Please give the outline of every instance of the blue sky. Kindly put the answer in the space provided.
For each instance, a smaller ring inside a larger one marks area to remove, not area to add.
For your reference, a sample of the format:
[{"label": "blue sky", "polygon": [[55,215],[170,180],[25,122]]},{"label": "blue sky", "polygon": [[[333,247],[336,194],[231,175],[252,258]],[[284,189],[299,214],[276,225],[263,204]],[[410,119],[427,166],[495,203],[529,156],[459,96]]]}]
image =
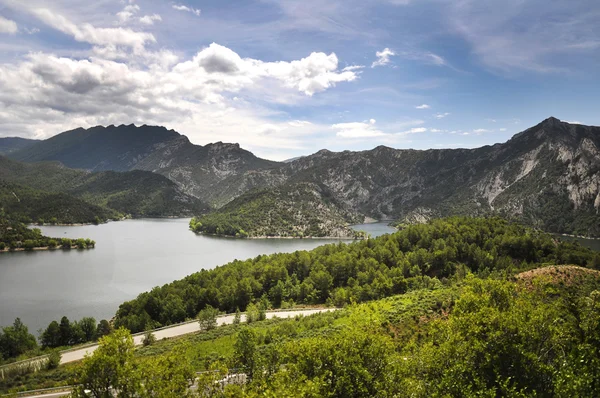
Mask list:
[{"label": "blue sky", "polygon": [[506,141],[513,135],[552,115],[566,121],[600,126],[600,50],[600,4],[595,0],[567,1],[513,0],[452,0],[210,1],[100,0],[93,2],[66,0],[0,0],[0,135],[45,138],[73,127],[115,124],[161,124],[187,135],[193,143],[235,142],[263,157],[280,160],[320,150],[370,149],[378,145],[416,149],[474,147]]}]

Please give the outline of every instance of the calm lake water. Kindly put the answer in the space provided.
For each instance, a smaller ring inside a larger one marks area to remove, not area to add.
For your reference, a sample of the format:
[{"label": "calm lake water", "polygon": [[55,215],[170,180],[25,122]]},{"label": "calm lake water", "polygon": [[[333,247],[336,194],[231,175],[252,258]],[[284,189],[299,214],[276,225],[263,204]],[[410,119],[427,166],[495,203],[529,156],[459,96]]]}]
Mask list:
[{"label": "calm lake water", "polygon": [[[311,249],[337,240],[289,239],[245,240],[200,236],[194,234],[187,229],[189,219],[145,219],[114,222],[98,226],[79,226],[75,227],[47,226],[41,228],[44,235],[56,237],[89,237],[97,242],[96,249],[83,251],[73,250],[69,251],[4,253],[0,255],[0,326],[10,325],[17,316],[34,332],[65,315],[71,320],[93,315],[98,320],[112,317],[122,302],[136,297],[139,293],[184,277],[202,269],[210,269],[237,259],[247,259],[258,255]],[[358,230],[364,230],[374,236],[393,231],[385,222],[355,226]]]}]

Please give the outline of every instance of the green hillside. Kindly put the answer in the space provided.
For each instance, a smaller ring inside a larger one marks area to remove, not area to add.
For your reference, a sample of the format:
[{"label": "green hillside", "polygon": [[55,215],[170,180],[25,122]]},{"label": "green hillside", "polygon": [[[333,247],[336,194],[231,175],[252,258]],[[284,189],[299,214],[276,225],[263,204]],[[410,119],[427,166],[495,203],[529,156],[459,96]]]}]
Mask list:
[{"label": "green hillside", "polygon": [[222,208],[204,216],[195,218],[190,223],[190,227],[194,232],[237,237],[349,237],[353,238],[363,236],[358,232],[354,231],[347,225],[362,222],[364,218],[347,210],[337,201],[333,198],[328,190],[316,184],[305,183],[270,189],[254,191],[243,195]]}]

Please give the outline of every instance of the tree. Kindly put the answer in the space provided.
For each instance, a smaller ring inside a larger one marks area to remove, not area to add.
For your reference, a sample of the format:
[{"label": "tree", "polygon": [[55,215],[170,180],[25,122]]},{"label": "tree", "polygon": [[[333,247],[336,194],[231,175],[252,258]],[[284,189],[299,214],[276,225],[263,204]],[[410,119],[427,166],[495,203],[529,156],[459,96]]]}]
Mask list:
[{"label": "tree", "polygon": [[96,337],[97,329],[96,322],[95,318],[91,317],[83,317],[78,323],[79,326],[84,335],[85,342],[93,341]]},{"label": "tree", "polygon": [[241,313],[239,309],[240,308],[236,308],[236,311],[233,320],[233,325],[239,325],[241,321]]},{"label": "tree", "polygon": [[253,303],[251,303],[247,306],[246,311],[246,322],[249,323],[255,322],[259,320],[260,315],[260,311],[257,305]]},{"label": "tree", "polygon": [[256,353],[257,337],[255,332],[251,329],[244,327],[238,334],[234,346],[234,366],[239,367],[251,379],[256,366]]},{"label": "tree", "polygon": [[112,327],[110,324],[107,320],[103,319],[99,323],[96,329],[96,334],[98,338],[108,335],[112,332]]},{"label": "tree", "polygon": [[0,336],[0,354],[5,358],[11,358],[16,357],[24,353],[37,347],[36,338],[28,332],[28,328],[21,322],[20,318],[16,318],[12,326],[4,327]]},{"label": "tree", "polygon": [[145,332],[144,337],[142,341],[143,346],[149,346],[155,343],[156,342],[156,338],[154,334],[153,334],[151,330],[149,330]]},{"label": "tree", "polygon": [[61,346],[60,328],[58,322],[52,321],[49,325],[43,332],[41,336],[41,343],[44,348],[48,347],[53,348]]},{"label": "tree", "polygon": [[211,330],[217,327],[217,319],[219,312],[219,310],[209,305],[207,305],[204,309],[199,312],[198,317],[199,323],[201,330]]},{"label": "tree", "polygon": [[60,343],[61,346],[67,346],[71,344],[71,342],[73,335],[73,329],[68,318],[64,315],[61,319],[59,327]]},{"label": "tree", "polygon": [[130,332],[124,328],[119,328],[111,334],[100,339],[98,348],[92,355],[85,358],[76,376],[76,382],[80,385],[73,391],[72,396],[76,398],[90,398],[128,397],[151,398],[155,397],[168,398],[177,398],[191,395],[189,388],[193,383],[195,375],[188,353],[187,346],[178,345],[168,354],[140,361],[134,361],[134,343]]},{"label": "tree", "polygon": [[90,391],[91,396],[97,398],[105,398],[112,397],[114,392],[120,397],[134,396],[139,385],[133,364],[134,346],[133,338],[128,330],[121,328],[109,335],[102,337],[99,341],[99,346],[91,356],[86,356],[76,377],[80,386],[73,391],[73,396],[77,398],[88,398],[86,390]]}]

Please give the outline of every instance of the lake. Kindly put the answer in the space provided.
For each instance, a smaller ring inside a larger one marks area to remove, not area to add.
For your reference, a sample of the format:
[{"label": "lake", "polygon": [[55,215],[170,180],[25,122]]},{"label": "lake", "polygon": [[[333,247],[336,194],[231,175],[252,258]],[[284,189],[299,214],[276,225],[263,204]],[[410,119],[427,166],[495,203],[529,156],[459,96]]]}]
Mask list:
[{"label": "lake", "polygon": [[[96,241],[96,248],[91,250],[51,251],[5,253],[0,255],[0,326],[6,326],[12,323],[16,317],[20,317],[33,333],[65,315],[72,321],[87,316],[93,316],[98,320],[111,318],[121,303],[136,297],[140,293],[184,277],[202,269],[210,269],[237,259],[247,259],[262,254],[312,249],[321,245],[338,241],[329,239],[277,239],[255,240],[233,239],[196,235],[188,230],[189,219],[143,219],[116,222],[95,226],[41,226],[44,235],[56,237],[90,238]],[[355,226],[356,229],[363,230],[374,236],[393,231],[385,222]]]}]

